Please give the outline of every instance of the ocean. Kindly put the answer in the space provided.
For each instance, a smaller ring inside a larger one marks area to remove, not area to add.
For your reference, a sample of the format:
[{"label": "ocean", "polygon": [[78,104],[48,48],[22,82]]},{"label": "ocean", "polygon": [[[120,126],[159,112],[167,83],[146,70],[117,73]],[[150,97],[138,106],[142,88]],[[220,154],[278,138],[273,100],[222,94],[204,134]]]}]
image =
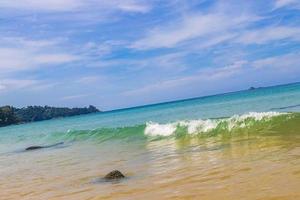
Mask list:
[{"label": "ocean", "polygon": [[[198,199],[206,200],[233,199],[291,200],[300,198],[300,83],[261,88],[159,104],[99,113],[12,126],[0,128],[0,199],[28,199],[32,200],[51,199],[55,200],[70,199],[74,200],[101,199]],[[110,182],[102,179],[107,173],[115,169],[119,170],[127,177],[122,180]],[[48,148],[31,151],[23,151],[29,146],[61,143],[63,144]]]}]

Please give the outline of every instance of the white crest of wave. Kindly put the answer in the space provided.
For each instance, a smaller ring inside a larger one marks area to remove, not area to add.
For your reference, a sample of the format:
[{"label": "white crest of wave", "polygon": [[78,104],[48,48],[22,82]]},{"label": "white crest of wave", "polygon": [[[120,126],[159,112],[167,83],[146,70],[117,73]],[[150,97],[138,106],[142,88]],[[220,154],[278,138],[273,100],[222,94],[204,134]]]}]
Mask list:
[{"label": "white crest of wave", "polygon": [[235,115],[229,119],[233,119],[239,121],[244,121],[246,119],[250,118],[255,120],[258,121],[265,119],[271,118],[274,117],[281,115],[287,114],[288,113],[271,112],[249,112],[248,114],[240,115]]},{"label": "white crest of wave", "polygon": [[219,122],[217,120],[213,120],[207,119],[209,120],[198,120],[184,121],[178,122],[179,126],[187,127],[187,130],[189,134],[197,133],[198,132],[206,132],[210,131],[214,129],[218,126]]},{"label": "white crest of wave", "polygon": [[213,130],[217,128],[220,123],[226,123],[229,131],[238,126],[241,128],[246,126],[245,120],[249,119],[257,121],[266,120],[270,119],[277,116],[286,114],[288,113],[270,112],[250,112],[243,115],[235,115],[229,118],[223,119],[211,119],[201,120],[203,119],[196,120],[192,120],[180,121],[172,123],[162,124],[151,122],[147,123],[144,133],[149,136],[169,136],[175,133],[178,127],[186,127],[188,134],[206,133]]},{"label": "white crest of wave", "polygon": [[176,130],[177,126],[176,123],[165,124],[161,124],[150,122],[146,124],[145,132],[144,130],[145,135],[154,136],[169,136],[173,134]]}]

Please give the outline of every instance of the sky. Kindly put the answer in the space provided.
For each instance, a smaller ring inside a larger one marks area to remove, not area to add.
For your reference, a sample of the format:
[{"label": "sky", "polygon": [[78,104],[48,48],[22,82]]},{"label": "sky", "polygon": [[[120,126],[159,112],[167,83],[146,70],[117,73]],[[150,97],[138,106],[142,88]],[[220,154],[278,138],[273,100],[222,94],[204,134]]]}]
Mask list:
[{"label": "sky", "polygon": [[282,84],[300,81],[300,0],[269,0],[259,1],[235,0],[71,0],[0,0],[0,105],[11,105],[19,107],[30,105],[43,105],[77,107],[94,105],[103,110],[108,110],[189,98],[246,89],[252,86],[258,87]]}]

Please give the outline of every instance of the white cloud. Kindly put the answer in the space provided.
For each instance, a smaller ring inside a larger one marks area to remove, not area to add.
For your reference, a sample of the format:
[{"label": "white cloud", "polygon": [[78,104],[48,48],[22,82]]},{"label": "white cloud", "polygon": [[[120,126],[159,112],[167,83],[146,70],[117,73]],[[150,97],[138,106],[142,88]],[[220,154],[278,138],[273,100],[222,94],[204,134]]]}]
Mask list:
[{"label": "white cloud", "polygon": [[79,60],[80,59],[79,57],[74,55],[61,53],[62,54],[47,54],[37,55],[33,57],[33,63],[34,61],[37,65],[44,64],[60,64],[67,63]]},{"label": "white cloud", "polygon": [[[148,50],[160,48],[174,48],[181,47],[194,50],[207,48],[227,42],[227,44],[235,42],[241,44],[262,44],[273,41],[284,39],[300,41],[300,28],[294,24],[294,26],[274,26],[270,25],[264,28],[259,28],[254,24],[259,21],[261,22],[269,16],[264,15],[251,8],[252,3],[241,3],[241,12],[236,12],[234,5],[231,5],[232,1],[224,3],[224,1],[217,1],[217,3],[205,12],[194,14],[187,12],[180,19],[176,18],[171,22],[160,25],[149,29],[143,37],[133,42],[129,47],[138,50]],[[299,0],[278,0],[275,5],[282,6],[288,6],[295,7],[294,5],[300,5]],[[267,8],[267,10],[271,11],[271,7]]]},{"label": "white cloud", "polygon": [[15,0],[2,0],[0,3],[0,7],[5,8],[15,9],[24,10],[30,10],[49,11],[68,11],[73,10],[81,6],[82,6],[83,1],[79,0],[29,0],[21,0],[23,1]]},{"label": "white cloud", "polygon": [[188,87],[191,85],[202,85],[199,83],[206,83],[206,84],[210,81],[214,81],[224,79],[232,76],[237,74],[242,71],[244,67],[248,62],[246,61],[241,60],[227,66],[218,68],[205,68],[200,70],[194,74],[175,78],[157,82],[158,83],[151,84],[141,87],[137,89],[127,91],[123,93],[123,95],[128,96],[140,96],[140,95],[160,93],[161,91],[165,91],[177,89],[180,87]]},{"label": "white cloud", "polygon": [[81,54],[88,56],[99,58],[110,54],[115,50],[120,48],[126,45],[125,42],[121,41],[107,40],[108,41],[96,42],[92,42],[90,41],[79,47],[78,48]]},{"label": "white cloud", "polygon": [[137,59],[132,58],[124,59],[115,59],[105,60],[105,59],[93,62],[86,66],[91,67],[99,68],[106,67],[118,67],[122,66],[124,70],[133,71],[146,70],[150,70],[159,69],[160,71],[165,70],[172,72],[183,70],[185,67],[184,57],[186,56],[186,52],[179,52],[175,53],[170,53],[162,55],[158,55],[145,58],[135,58]]},{"label": "white cloud", "polygon": [[34,49],[46,47],[51,47],[55,46],[59,44],[64,40],[63,38],[59,38],[44,40],[34,40],[26,38],[20,37],[11,37],[3,36],[1,37],[0,38],[0,43],[3,48],[3,46],[16,47],[24,47],[32,49]]},{"label": "white cloud", "polygon": [[232,33],[228,32],[230,33],[225,33],[221,35],[215,36],[210,38],[210,37],[203,41],[199,44],[197,44],[197,47],[202,49],[211,47],[222,43],[230,40],[236,37],[237,33]]},{"label": "white cloud", "polygon": [[166,28],[162,27],[156,28],[150,31],[145,38],[136,41],[129,47],[140,50],[145,50],[159,48],[174,48],[182,44],[189,42],[187,47],[206,48],[217,45],[224,42],[233,42],[246,45],[249,44],[263,44],[274,41],[285,39],[296,41],[300,41],[300,28],[296,26],[273,26],[253,29],[248,31],[246,25],[260,18],[247,16],[236,17],[232,20],[227,15],[201,15],[186,18],[181,22]]},{"label": "white cloud", "polygon": [[75,55],[68,53],[62,52],[60,45],[57,40],[50,40],[46,41],[42,40],[27,40],[24,38],[6,38],[4,37],[0,39],[0,68],[2,73],[10,72],[14,72],[34,69],[46,65],[54,65],[72,62],[79,60],[80,56]]},{"label": "white cloud", "polygon": [[33,11],[42,12],[62,12],[85,11],[98,9],[99,10],[120,10],[126,12],[139,12],[143,13],[148,12],[152,7],[144,1],[130,0],[112,0],[108,1],[104,0],[21,0],[23,1],[17,0],[1,0],[0,4],[0,8],[3,8],[17,10]]},{"label": "white cloud", "polygon": [[246,27],[250,24],[260,19],[260,18],[254,15],[244,12],[237,13],[232,11],[228,11],[226,7],[218,5],[216,9],[212,9],[210,12],[206,13],[191,14],[191,13],[186,14],[180,19],[173,20],[172,24],[167,24],[150,29],[143,39],[142,38],[136,41],[130,46],[131,48],[143,50],[159,48],[173,48],[183,43],[191,41],[192,44],[197,38],[197,43],[202,46],[214,45],[225,41],[229,39],[238,32],[242,29]]},{"label": "white cloud", "polygon": [[92,76],[85,76],[80,78],[75,82],[82,84],[94,84],[101,81],[102,85],[107,79],[107,77],[100,75],[94,75]]},{"label": "white cloud", "polygon": [[262,69],[267,68],[273,70],[287,71],[291,71],[291,69],[299,69],[300,72],[300,53],[291,53],[289,54],[288,54],[277,56],[270,57],[258,60],[254,62],[253,62],[252,66],[258,69]]},{"label": "white cloud", "polygon": [[43,80],[31,79],[20,79],[12,78],[9,78],[5,79],[0,79],[0,94],[6,92],[14,92],[17,90],[37,91],[48,89],[53,87],[57,86],[57,83],[50,83]]},{"label": "white cloud", "polygon": [[153,82],[125,92],[122,95],[129,97],[134,97],[148,95],[156,96],[158,94],[166,94],[171,95],[173,91],[179,91],[183,92],[194,86],[194,92],[205,90],[205,86],[225,83],[226,82],[231,83],[232,79],[249,81],[250,84],[258,80],[255,79],[265,78],[259,82],[270,81],[270,77],[277,80],[271,80],[271,82],[279,82],[283,80],[299,80],[300,68],[300,55],[298,52],[277,56],[273,56],[253,61],[240,60],[235,62],[231,65],[217,68],[203,68],[191,75],[170,78],[160,81]]},{"label": "white cloud", "polygon": [[62,97],[62,100],[70,100],[82,98],[89,96],[91,95],[89,94],[81,94],[77,95],[73,95],[67,96]]},{"label": "white cloud", "polygon": [[298,27],[278,26],[274,27],[269,27],[261,29],[255,29],[250,31],[246,31],[238,37],[235,41],[239,43],[246,44],[262,44],[267,43],[271,41],[281,40],[284,39],[288,39],[296,41],[300,41],[300,28]]},{"label": "white cloud", "polygon": [[132,48],[141,49],[164,48],[169,48],[173,47],[181,42],[195,38],[203,36],[217,32],[227,28],[229,26],[228,21],[222,19],[225,16],[215,15],[196,15],[192,16],[186,17],[182,20],[170,26],[166,27],[159,27],[155,28],[148,33],[145,38],[137,41],[132,45]]},{"label": "white cloud", "polygon": [[298,6],[300,5],[299,0],[276,0],[275,3],[274,8],[275,6],[275,10],[276,9],[288,6],[294,6],[292,5],[296,6],[294,5]]},{"label": "white cloud", "polygon": [[38,84],[38,81],[34,80],[26,79],[0,79],[0,92],[3,91],[10,90],[21,89],[33,86]]},{"label": "white cloud", "polygon": [[[116,1],[116,4],[119,9],[124,11],[127,12],[135,12],[146,13],[150,11],[151,7],[150,5],[142,2],[142,1],[128,0],[126,1],[122,0],[120,1]],[[112,2],[114,2],[113,0]]]},{"label": "white cloud", "polygon": [[35,69],[41,67],[45,65],[54,65],[72,62],[80,59],[80,58],[74,55],[62,53],[39,53],[28,49],[8,48],[0,48],[0,68],[2,73],[8,72],[12,72],[28,70]]},{"label": "white cloud", "polygon": [[[170,53],[162,55],[154,56],[152,57],[133,60],[129,60],[128,67],[129,66],[131,70],[152,70],[159,69],[160,72],[164,71],[168,71],[170,73],[176,72],[184,70],[186,65],[184,61],[185,56],[187,55],[186,52],[178,52],[174,53]],[[125,61],[125,63],[128,62],[128,61]]]}]

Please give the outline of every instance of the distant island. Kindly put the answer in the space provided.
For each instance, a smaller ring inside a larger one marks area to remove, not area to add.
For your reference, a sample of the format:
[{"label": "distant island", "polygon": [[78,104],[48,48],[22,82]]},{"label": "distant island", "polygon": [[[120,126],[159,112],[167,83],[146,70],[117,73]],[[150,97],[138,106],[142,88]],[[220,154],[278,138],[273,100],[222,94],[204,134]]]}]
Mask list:
[{"label": "distant island", "polygon": [[10,106],[6,106],[0,107],[0,127],[16,124],[26,123],[31,122],[47,120],[55,118],[64,117],[93,113],[100,112],[95,106],[90,105],[89,107],[79,108],[54,107],[46,106],[30,106],[22,108],[17,108]]}]

